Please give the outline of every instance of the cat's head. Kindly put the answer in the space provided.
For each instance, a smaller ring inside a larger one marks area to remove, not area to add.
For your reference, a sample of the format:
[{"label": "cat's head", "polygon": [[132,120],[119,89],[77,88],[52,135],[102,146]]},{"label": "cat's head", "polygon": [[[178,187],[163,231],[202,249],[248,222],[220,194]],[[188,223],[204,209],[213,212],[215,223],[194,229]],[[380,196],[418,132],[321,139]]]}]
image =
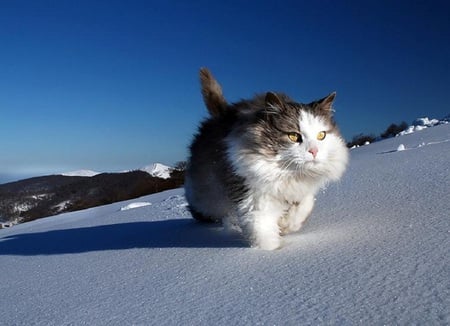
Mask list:
[{"label": "cat's head", "polygon": [[249,164],[258,165],[258,158],[264,157],[277,164],[280,169],[295,176],[323,177],[327,179],[336,180],[340,178],[346,167],[348,160],[348,150],[333,119],[333,110],[332,105],[337,93],[332,93],[326,97],[308,104],[296,103],[286,95],[269,92],[264,95],[257,96],[252,100],[229,104],[223,95],[221,86],[207,68],[201,68],[200,77],[202,93],[206,107],[213,118],[221,117],[229,112],[235,112],[241,119],[242,123],[232,142],[241,143],[243,152],[249,154],[254,158],[255,162]]},{"label": "cat's head", "polygon": [[333,110],[332,105],[337,93],[332,93],[326,97],[308,104],[296,103],[283,94],[277,94],[270,92],[265,95],[264,102],[264,108],[258,111],[256,122],[250,129],[250,138],[254,138],[252,146],[259,147],[259,152],[275,162],[283,171],[292,172],[297,175],[316,177],[325,177],[332,180],[338,180],[344,171],[348,160],[348,151],[344,141],[341,136],[333,118]]}]

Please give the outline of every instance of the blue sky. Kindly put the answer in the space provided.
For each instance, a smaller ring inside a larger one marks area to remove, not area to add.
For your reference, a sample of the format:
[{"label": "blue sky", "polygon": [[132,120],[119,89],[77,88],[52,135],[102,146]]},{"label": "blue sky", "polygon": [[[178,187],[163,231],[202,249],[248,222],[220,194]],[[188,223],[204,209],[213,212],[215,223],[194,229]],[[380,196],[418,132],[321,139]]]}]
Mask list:
[{"label": "blue sky", "polygon": [[410,121],[421,116],[440,118],[450,113],[448,99],[450,92],[450,3],[445,1],[162,1],[15,1],[1,0],[0,9],[0,182],[17,178],[86,168],[101,171],[115,171],[138,168],[157,161],[170,165],[186,158],[188,146],[199,122],[206,114],[199,89],[198,68],[208,66],[222,85],[226,98],[232,102],[269,90],[285,92],[300,102],[309,102],[337,90],[336,116],[346,140],[359,133],[380,133],[392,122]]}]

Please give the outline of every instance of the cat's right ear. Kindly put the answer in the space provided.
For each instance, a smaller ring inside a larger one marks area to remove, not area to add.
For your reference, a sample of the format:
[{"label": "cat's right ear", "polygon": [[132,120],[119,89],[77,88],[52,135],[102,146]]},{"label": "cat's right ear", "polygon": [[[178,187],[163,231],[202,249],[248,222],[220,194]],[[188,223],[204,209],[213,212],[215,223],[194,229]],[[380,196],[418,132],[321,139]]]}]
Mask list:
[{"label": "cat's right ear", "polygon": [[201,90],[204,102],[210,114],[214,117],[219,116],[228,105],[223,95],[221,87],[207,68],[201,68],[199,73],[200,77],[201,86]]},{"label": "cat's right ear", "polygon": [[280,110],[283,106],[283,104],[278,95],[272,92],[267,92],[265,98],[266,109],[267,108]]},{"label": "cat's right ear", "polygon": [[332,115],[334,111],[332,106],[336,96],[336,92],[333,92],[326,97],[316,102],[319,109],[323,112],[328,115]]}]

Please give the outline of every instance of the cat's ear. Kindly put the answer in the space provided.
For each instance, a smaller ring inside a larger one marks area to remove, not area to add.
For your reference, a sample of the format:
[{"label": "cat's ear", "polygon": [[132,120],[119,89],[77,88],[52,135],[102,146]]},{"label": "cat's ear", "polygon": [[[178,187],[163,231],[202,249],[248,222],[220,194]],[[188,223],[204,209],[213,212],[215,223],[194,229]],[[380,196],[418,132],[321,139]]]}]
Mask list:
[{"label": "cat's ear", "polygon": [[219,116],[228,105],[223,95],[221,86],[215,79],[211,73],[207,68],[201,68],[199,73],[200,77],[201,86],[201,90],[204,102],[210,114],[214,117]]},{"label": "cat's ear", "polygon": [[283,104],[278,95],[272,92],[267,92],[265,98],[266,109],[267,108],[275,108],[279,110],[280,109],[283,107]]},{"label": "cat's ear", "polygon": [[332,115],[334,111],[332,105],[336,96],[336,92],[333,92],[326,97],[316,102],[316,107],[324,113],[330,115]]}]

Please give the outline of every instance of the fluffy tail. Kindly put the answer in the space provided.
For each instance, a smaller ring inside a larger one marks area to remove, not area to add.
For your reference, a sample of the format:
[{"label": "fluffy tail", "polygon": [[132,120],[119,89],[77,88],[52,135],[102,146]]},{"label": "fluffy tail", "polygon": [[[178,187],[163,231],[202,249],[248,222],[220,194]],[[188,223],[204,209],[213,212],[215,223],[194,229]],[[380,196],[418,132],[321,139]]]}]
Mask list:
[{"label": "fluffy tail", "polygon": [[225,109],[228,104],[223,95],[221,87],[207,68],[201,68],[199,75],[200,75],[201,89],[204,101],[209,113],[214,117],[220,116]]}]

